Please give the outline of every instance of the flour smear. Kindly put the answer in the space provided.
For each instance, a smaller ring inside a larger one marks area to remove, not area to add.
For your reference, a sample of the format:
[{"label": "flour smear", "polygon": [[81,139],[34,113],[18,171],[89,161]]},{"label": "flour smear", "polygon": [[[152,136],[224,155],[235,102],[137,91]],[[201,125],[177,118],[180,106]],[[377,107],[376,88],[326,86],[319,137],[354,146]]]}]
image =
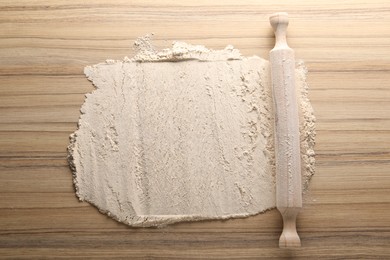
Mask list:
[{"label": "flour smear", "polygon": [[[272,99],[269,62],[259,57],[243,57],[238,50],[230,46],[222,50],[210,50],[203,46],[175,42],[171,48],[158,51],[154,49],[148,36],[134,42],[139,52],[132,58],[125,57],[123,61],[110,60],[85,68],[85,74],[97,89],[86,95],[86,100],[82,106],[78,129],[71,137],[68,160],[72,169],[77,196],[80,200],[89,202],[111,217],[130,226],[160,226],[182,221],[236,218],[251,216],[275,207],[275,173],[273,129],[274,117]],[[297,95],[300,108],[301,155],[302,161],[302,182],[305,189],[314,171],[314,157],[315,119],[308,97],[308,87],[306,83],[306,67],[300,61],[296,69]]]}]

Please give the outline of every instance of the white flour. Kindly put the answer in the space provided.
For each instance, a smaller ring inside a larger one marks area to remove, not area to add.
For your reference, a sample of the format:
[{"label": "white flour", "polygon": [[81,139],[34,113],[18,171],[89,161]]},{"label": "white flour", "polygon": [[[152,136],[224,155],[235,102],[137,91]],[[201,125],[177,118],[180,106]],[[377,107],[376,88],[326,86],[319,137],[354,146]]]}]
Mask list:
[{"label": "white flour", "polygon": [[[269,62],[258,57],[245,58],[231,46],[219,51],[210,50],[202,46],[195,46],[180,42],[174,43],[173,48],[160,51],[153,50],[148,37],[137,39],[135,44],[140,50],[133,59],[126,58],[122,61],[108,60],[104,63],[86,67],[84,72],[97,88],[86,99],[82,107],[79,128],[71,137],[69,148],[69,160],[74,176],[74,182],[79,199],[94,204],[103,212],[119,221],[132,226],[159,226],[181,221],[209,219],[220,219],[250,216],[275,207],[275,177],[273,143],[273,116]],[[302,178],[305,188],[314,171],[314,115],[307,96],[306,69],[301,62],[297,67],[297,88],[301,113],[301,128]]]}]

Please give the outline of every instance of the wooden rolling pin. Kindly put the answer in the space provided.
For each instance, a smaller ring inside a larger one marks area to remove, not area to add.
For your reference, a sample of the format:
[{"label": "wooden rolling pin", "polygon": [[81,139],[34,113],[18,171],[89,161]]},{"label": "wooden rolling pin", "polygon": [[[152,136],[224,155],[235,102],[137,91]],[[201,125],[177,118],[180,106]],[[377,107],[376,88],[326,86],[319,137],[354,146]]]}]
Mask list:
[{"label": "wooden rolling pin", "polygon": [[294,51],[287,45],[286,38],[286,31],[288,24],[288,13],[275,13],[270,18],[270,22],[274,30],[276,41],[275,46],[270,52],[270,63],[275,116],[275,145],[276,167],[276,205],[283,218],[283,231],[279,240],[279,247],[296,247],[301,245],[300,239],[296,230],[296,218],[302,206],[301,170],[300,155],[300,138],[299,129],[298,106],[295,91],[295,64]]}]

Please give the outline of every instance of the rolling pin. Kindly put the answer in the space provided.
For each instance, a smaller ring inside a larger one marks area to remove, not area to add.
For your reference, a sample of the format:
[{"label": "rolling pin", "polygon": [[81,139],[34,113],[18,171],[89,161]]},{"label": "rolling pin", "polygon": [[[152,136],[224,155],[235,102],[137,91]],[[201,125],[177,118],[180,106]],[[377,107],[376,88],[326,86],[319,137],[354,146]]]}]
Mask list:
[{"label": "rolling pin", "polygon": [[276,13],[270,16],[270,22],[273,28],[276,39],[275,46],[270,52],[270,62],[273,98],[275,117],[275,147],[276,169],[276,205],[282,216],[283,220],[283,231],[279,240],[279,247],[299,247],[301,244],[300,239],[296,230],[296,218],[302,206],[301,170],[300,155],[300,138],[299,129],[298,106],[295,91],[295,64],[294,51],[287,45],[286,36],[286,31],[288,24],[288,13]]}]

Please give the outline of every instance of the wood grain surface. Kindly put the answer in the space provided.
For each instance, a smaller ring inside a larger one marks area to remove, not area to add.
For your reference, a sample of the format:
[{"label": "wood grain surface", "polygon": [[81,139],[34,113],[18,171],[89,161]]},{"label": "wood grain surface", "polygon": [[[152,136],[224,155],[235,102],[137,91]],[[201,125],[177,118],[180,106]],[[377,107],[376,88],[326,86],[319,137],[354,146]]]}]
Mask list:
[{"label": "wood grain surface", "polygon": [[[297,1],[214,1],[208,0],[186,1],[119,0],[73,1],[14,1],[0,1],[0,257],[8,259],[96,258],[149,259],[159,258],[172,259],[244,259],[275,258],[390,259],[390,1],[357,1]],[[171,40],[181,40],[214,48],[222,48],[231,43],[246,55],[259,55],[266,58],[274,43],[274,36],[267,17],[277,11],[289,11],[290,23],[288,32],[289,44],[295,50],[296,58],[305,60],[309,69],[310,97],[317,116],[317,169],[308,193],[304,195],[303,209],[298,217],[297,223],[303,246],[297,249],[278,249],[278,239],[283,225],[277,210],[246,219],[184,223],[158,229],[129,228],[101,214],[87,203],[80,203],[75,196],[71,174],[66,159],[68,136],[76,129],[80,108],[85,94],[94,88],[83,75],[83,67],[109,59],[121,59],[134,53],[131,46],[136,37],[154,31],[156,47],[169,47]]]}]

